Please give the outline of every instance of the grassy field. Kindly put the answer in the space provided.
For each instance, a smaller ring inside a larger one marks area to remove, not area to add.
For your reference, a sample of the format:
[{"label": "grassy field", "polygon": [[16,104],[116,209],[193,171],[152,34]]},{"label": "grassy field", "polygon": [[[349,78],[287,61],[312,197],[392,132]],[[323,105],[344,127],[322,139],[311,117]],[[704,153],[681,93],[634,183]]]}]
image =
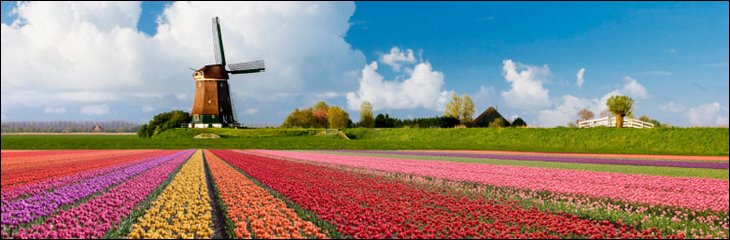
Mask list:
[{"label": "grassy field", "polygon": [[[406,149],[502,150],[556,152],[602,153],[662,154],[685,155],[728,155],[729,133],[727,128],[632,129],[595,128],[591,129],[556,128],[543,129],[531,128],[470,128],[466,129],[347,129],[343,131],[351,140],[335,136],[322,136],[323,129],[173,129],[151,139],[144,139],[131,135],[124,136],[110,135],[2,135],[2,149],[174,149],[197,148],[226,149],[381,149],[385,150]],[[221,135],[221,139],[195,139],[191,137],[204,132]]]}]

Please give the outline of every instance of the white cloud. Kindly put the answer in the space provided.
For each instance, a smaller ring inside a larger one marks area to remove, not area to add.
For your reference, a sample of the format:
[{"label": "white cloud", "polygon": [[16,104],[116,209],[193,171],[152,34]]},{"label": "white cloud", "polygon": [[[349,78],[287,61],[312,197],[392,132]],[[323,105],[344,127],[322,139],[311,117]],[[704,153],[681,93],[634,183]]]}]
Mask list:
[{"label": "white cloud", "polygon": [[66,112],[66,108],[64,107],[45,107],[44,109],[44,113],[64,113]]},{"label": "white cloud", "polygon": [[109,113],[109,106],[104,104],[100,104],[102,105],[87,105],[82,107],[81,109],[81,113],[88,115],[104,115],[108,113]]},{"label": "white cloud", "polygon": [[330,99],[339,97],[343,95],[343,94],[338,93],[333,91],[329,91],[315,95],[319,99]]},{"label": "white cloud", "polygon": [[358,110],[362,101],[369,101],[373,106],[373,110],[388,109],[410,109],[420,107],[439,111],[443,109],[450,92],[443,90],[444,80],[443,73],[433,70],[431,64],[427,62],[420,63],[416,65],[411,73],[410,73],[403,82],[395,80],[390,81],[386,80],[377,72],[378,66],[377,62],[373,62],[363,68],[360,83],[360,89],[356,92],[348,92],[346,96],[349,110]]},{"label": "white cloud", "polygon": [[576,77],[577,77],[576,84],[578,87],[582,87],[584,80],[585,68],[582,68],[577,72]]},{"label": "white cloud", "polygon": [[[2,109],[13,109],[13,117],[28,106],[44,107],[49,102],[70,107],[80,107],[84,104],[99,104],[122,100],[141,109],[145,106],[160,108],[186,108],[190,106],[194,87],[189,67],[199,68],[214,61],[212,50],[211,17],[220,16],[226,60],[230,63],[260,59],[267,60],[267,71],[263,73],[231,76],[231,92],[243,97],[276,101],[272,96],[313,96],[323,91],[344,92],[357,86],[357,76],[352,74],[360,69],[365,63],[364,55],[350,46],[344,38],[350,26],[348,22],[356,7],[353,2],[174,2],[167,6],[160,17],[156,35],[150,36],[136,30],[141,11],[140,2],[25,2],[17,5],[17,23],[0,25],[2,36]],[[177,96],[178,101],[171,99],[163,106],[149,101],[160,96]],[[41,96],[38,103],[26,96]]]},{"label": "white cloud", "polygon": [[[569,122],[575,121],[578,117],[578,113],[581,109],[586,108],[594,113],[596,117],[603,111],[607,109],[606,103],[609,98],[616,95],[627,95],[633,98],[648,98],[649,95],[644,87],[637,80],[627,76],[625,79],[625,84],[621,88],[610,91],[599,98],[580,98],[570,95],[564,95],[558,103],[553,108],[546,108],[538,111],[537,118],[534,125],[544,127],[564,126]],[[634,103],[635,110],[638,103],[638,101]]]},{"label": "white cloud", "polygon": [[532,110],[541,109],[550,106],[550,100],[548,94],[548,90],[543,87],[543,83],[548,79],[551,73],[547,65],[542,67],[518,63],[508,59],[503,61],[503,77],[512,85],[509,91],[500,93],[503,99],[509,107],[525,110]]},{"label": "white cloud", "polygon": [[685,106],[678,104],[677,104],[672,101],[671,101],[666,104],[661,106],[660,105],[660,109],[665,111],[677,113],[683,112],[687,109]]},{"label": "white cloud", "polygon": [[142,111],[145,112],[151,112],[155,110],[156,109],[155,107],[147,106],[143,106]]},{"label": "white cloud", "polygon": [[629,76],[625,76],[625,82],[626,82],[621,92],[631,97],[640,98],[641,98],[645,99],[649,97],[649,95],[644,86],[639,83],[636,79]]},{"label": "white cloud", "polygon": [[539,111],[537,117],[536,125],[543,127],[565,126],[569,122],[573,122],[578,118],[577,114],[581,109],[586,108],[593,111],[597,115],[599,114],[593,110],[597,108],[596,99],[591,100],[578,98],[571,95],[564,95],[561,100],[561,101],[555,108],[542,110]]},{"label": "white cloud", "polygon": [[728,115],[729,115],[727,107],[721,107],[718,102],[714,102],[697,106],[689,109],[689,110],[686,114],[692,126],[728,126]]},{"label": "white cloud", "polygon": [[388,54],[381,55],[380,62],[381,62],[391,67],[395,71],[400,71],[402,63],[412,64],[416,63],[416,59],[414,53],[412,49],[407,49],[404,53],[397,47],[393,47]]},{"label": "white cloud", "polygon": [[480,114],[490,106],[496,105],[497,96],[494,87],[480,86],[479,90],[471,96],[473,102],[475,106],[475,114]]},{"label": "white cloud", "polygon": [[255,114],[260,110],[256,108],[247,108],[245,111],[245,112],[247,115],[251,115]]}]

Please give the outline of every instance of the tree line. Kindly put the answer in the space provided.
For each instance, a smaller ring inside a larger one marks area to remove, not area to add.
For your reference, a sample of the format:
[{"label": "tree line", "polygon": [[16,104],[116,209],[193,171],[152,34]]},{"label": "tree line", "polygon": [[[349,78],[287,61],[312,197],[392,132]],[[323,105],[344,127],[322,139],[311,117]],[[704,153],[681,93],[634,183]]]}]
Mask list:
[{"label": "tree line", "polygon": [[495,127],[524,126],[528,125],[519,117],[511,124],[504,119],[499,114],[496,118],[489,118],[487,123],[479,124],[474,123],[474,104],[470,96],[465,94],[462,97],[454,93],[447,104],[442,116],[429,117],[409,119],[400,119],[393,117],[386,113],[380,113],[375,117],[372,104],[367,101],[362,102],[360,108],[360,119],[356,123],[351,120],[348,113],[338,106],[330,106],[325,102],[321,101],[310,107],[302,109],[296,108],[287,117],[281,126],[285,128],[353,128],[361,127],[364,128],[443,128],[466,127],[485,127],[490,126]]},{"label": "tree line", "polygon": [[30,132],[49,132],[53,133],[76,132],[95,132],[94,128],[98,125],[102,128],[101,132],[135,132],[140,128],[140,124],[126,121],[11,121],[11,122],[2,122],[2,132],[5,133]]}]

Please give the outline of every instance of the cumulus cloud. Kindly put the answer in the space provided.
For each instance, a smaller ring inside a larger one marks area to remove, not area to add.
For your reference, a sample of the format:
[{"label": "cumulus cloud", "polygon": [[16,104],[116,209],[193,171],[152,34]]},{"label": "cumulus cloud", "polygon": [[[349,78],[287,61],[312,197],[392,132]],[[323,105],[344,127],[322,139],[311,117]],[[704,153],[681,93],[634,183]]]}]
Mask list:
[{"label": "cumulus cloud", "polygon": [[622,90],[627,95],[631,97],[640,98],[644,99],[649,98],[649,95],[646,90],[644,86],[639,83],[636,79],[629,76],[625,76],[625,84]]},{"label": "cumulus cloud", "polygon": [[680,104],[677,104],[672,101],[668,102],[668,103],[661,106],[660,105],[660,109],[665,111],[677,113],[684,112],[687,108],[684,106]]},{"label": "cumulus cloud", "polygon": [[718,102],[711,103],[705,104],[690,108],[687,115],[692,126],[728,126],[728,108],[726,107],[723,108]]},{"label": "cumulus cloud", "polygon": [[578,87],[582,87],[584,80],[585,68],[582,68],[577,72],[576,77],[577,77],[576,84]]},{"label": "cumulus cloud", "polygon": [[109,106],[104,104],[100,104],[102,105],[87,105],[82,107],[80,111],[82,114],[91,115],[104,115],[108,113],[109,113]]},{"label": "cumulus cloud", "polygon": [[501,96],[508,106],[519,109],[526,110],[535,110],[544,108],[550,106],[550,100],[548,94],[548,90],[543,87],[543,83],[550,77],[551,72],[547,65],[542,67],[514,62],[508,59],[503,61],[503,76],[511,85],[511,89],[505,92],[501,92]]},{"label": "cumulus cloud", "polygon": [[39,101],[73,106],[106,104],[114,106],[115,102],[124,100],[124,105],[136,105],[141,116],[145,106],[160,108],[186,108],[190,106],[194,89],[189,67],[198,68],[214,62],[210,21],[213,16],[220,16],[227,63],[262,59],[267,61],[267,71],[263,73],[231,76],[231,92],[249,102],[282,101],[281,108],[290,108],[285,104],[295,104],[296,99],[283,99],[276,96],[314,96],[324,90],[344,92],[357,86],[357,73],[365,63],[364,55],[350,46],[344,39],[350,25],[348,21],[356,9],[353,2],[294,2],[278,3],[256,2],[173,2],[165,8],[158,20],[157,33],[153,36],[137,31],[137,22],[141,13],[140,2],[24,2],[18,4],[16,11],[18,19],[14,24],[0,24],[2,35],[2,107],[19,116],[26,106],[43,107],[49,105],[35,102],[30,96],[40,96]]},{"label": "cumulus cloud", "polygon": [[[560,100],[555,103],[554,107],[538,110],[537,119],[534,124],[541,127],[565,126],[569,122],[575,121],[578,117],[578,113],[581,109],[585,108],[593,112],[597,118],[601,111],[607,110],[606,102],[611,97],[617,95],[626,95],[635,98],[644,99],[650,97],[645,88],[636,79],[626,76],[624,85],[619,89],[615,89],[610,91],[599,98],[581,98],[570,95],[563,95]],[[635,101],[634,108],[639,104],[639,101]]]},{"label": "cumulus cloud", "polygon": [[403,81],[393,80],[386,80],[377,72],[378,68],[378,62],[374,62],[365,66],[362,71],[359,90],[356,92],[348,92],[346,95],[348,108],[352,110],[358,110],[362,101],[367,101],[372,104],[374,110],[387,109],[402,109],[423,108],[440,111],[443,110],[450,92],[443,90],[444,80],[443,73],[433,70],[430,63],[424,62],[416,64],[412,72],[407,75]]},{"label": "cumulus cloud", "polygon": [[389,53],[385,54],[380,57],[380,62],[381,62],[391,67],[395,71],[401,71],[401,64],[404,63],[408,64],[412,64],[416,63],[416,59],[414,53],[412,49],[407,49],[404,53],[397,47],[393,47]]},{"label": "cumulus cloud", "polygon": [[[536,124],[541,127],[565,126],[568,122],[574,122],[577,118],[577,114],[582,108],[597,109],[596,100],[583,99],[575,97],[571,95],[564,95],[561,99],[560,103],[554,108],[542,110],[538,111]],[[597,115],[599,113],[593,112]]]}]

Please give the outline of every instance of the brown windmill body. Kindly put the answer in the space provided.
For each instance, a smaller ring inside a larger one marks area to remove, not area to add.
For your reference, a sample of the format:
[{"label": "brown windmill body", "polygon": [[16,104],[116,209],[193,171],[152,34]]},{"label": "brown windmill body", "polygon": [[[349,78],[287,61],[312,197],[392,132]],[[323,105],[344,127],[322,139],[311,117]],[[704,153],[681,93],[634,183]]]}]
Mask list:
[{"label": "brown windmill body", "polygon": [[196,90],[191,115],[192,113],[193,120],[188,126],[192,128],[225,127],[239,125],[236,119],[231,99],[228,81],[229,77],[229,73],[234,74],[240,74],[260,72],[265,69],[263,60],[241,63],[227,65],[230,70],[226,69],[226,66],[220,29],[218,19],[216,16],[213,20],[214,50],[215,52],[216,64],[207,65],[202,68],[195,71],[193,75]]}]

